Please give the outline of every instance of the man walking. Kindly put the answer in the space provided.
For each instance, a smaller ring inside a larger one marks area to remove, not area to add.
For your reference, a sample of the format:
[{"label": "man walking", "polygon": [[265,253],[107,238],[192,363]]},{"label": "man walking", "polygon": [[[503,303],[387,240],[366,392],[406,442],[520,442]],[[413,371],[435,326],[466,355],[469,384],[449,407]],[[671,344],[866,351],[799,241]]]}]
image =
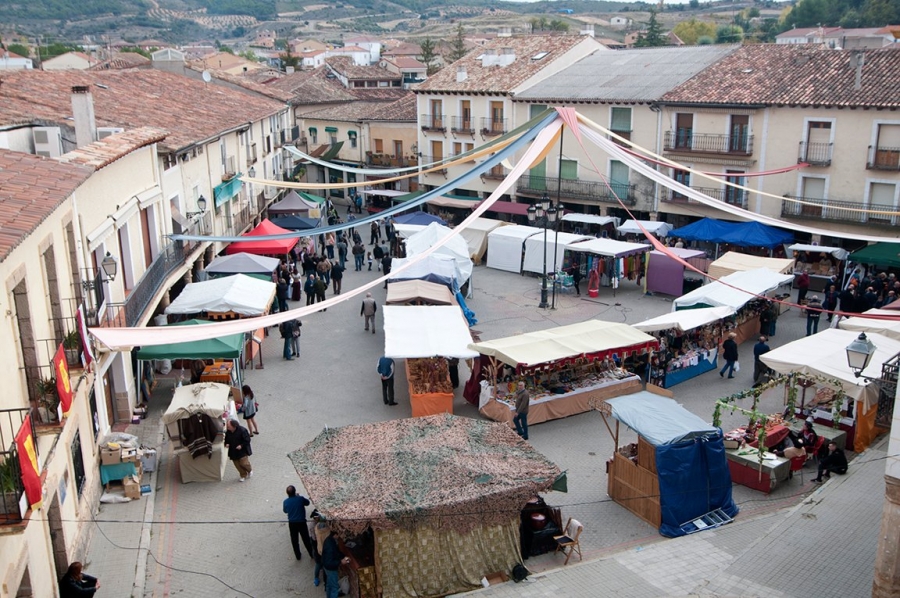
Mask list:
[{"label": "man walking", "polygon": [[[389,252],[385,251],[381,263],[384,274],[386,276],[390,274],[392,266],[392,258]],[[384,285],[384,289],[387,289],[388,284],[388,280],[386,278]]]},{"label": "man walking", "polygon": [[228,450],[228,458],[232,461],[240,476],[240,483],[248,479],[253,475],[252,467],[248,457],[252,455],[250,434],[246,428],[242,427],[236,419],[230,419],[226,425],[226,431],[224,437],[224,443]]},{"label": "man walking", "polygon": [[345,269],[342,263],[335,261],[331,269],[331,275],[333,290],[335,295],[340,295],[342,288],[342,279]]},{"label": "man walking", "polygon": [[279,278],[279,279],[276,285],[276,297],[279,312],[283,312],[288,311],[289,307],[288,304],[289,284],[285,278]]},{"label": "man walking", "polygon": [[365,257],[365,249],[361,242],[357,241],[354,241],[351,252],[354,258],[355,264],[355,271],[362,271]]},{"label": "man walking", "polygon": [[798,296],[797,300],[798,304],[803,305],[803,302],[807,295],[809,289],[810,283],[809,269],[804,269],[802,273],[797,277],[796,283],[798,290]]},{"label": "man walking", "polygon": [[289,529],[291,544],[297,561],[301,560],[302,556],[299,543],[299,538],[302,538],[303,544],[310,558],[314,558],[307,520],[305,507],[310,506],[310,501],[304,496],[297,494],[296,489],[293,485],[289,485],[286,489],[287,498],[283,502],[283,510],[288,516]]},{"label": "man walking", "polygon": [[339,262],[341,267],[344,268],[347,260],[347,249],[348,251],[347,241],[346,237],[342,234],[341,234],[336,245],[337,249]]},{"label": "man walking", "polygon": [[378,362],[376,370],[381,375],[382,391],[384,404],[389,405],[397,405],[394,399],[394,360],[383,355]]},{"label": "man walking", "polygon": [[299,341],[301,334],[300,327],[302,326],[302,322],[298,319],[293,320],[293,325],[291,341],[291,346],[293,354],[293,357],[298,358],[300,357],[300,348]]},{"label": "man walking", "polygon": [[768,338],[764,335],[761,335],[753,350],[754,358],[753,388],[759,386],[764,383],[764,378],[768,372],[769,368],[761,361],[761,356],[770,351],[770,347],[767,343]]},{"label": "man walking", "polygon": [[806,307],[807,322],[806,331],[806,336],[809,336],[818,332],[818,327],[821,314],[822,305],[817,296],[816,295],[812,295],[809,300]]},{"label": "man walking", "polygon": [[527,416],[530,405],[530,397],[525,385],[525,381],[519,381],[517,385],[517,390],[515,394],[515,414],[513,421],[517,432],[523,439],[528,440],[528,431]]},{"label": "man walking", "polygon": [[283,322],[280,326],[280,333],[284,343],[283,350],[283,358],[286,360],[293,360],[294,356],[293,345],[293,338],[295,326],[293,319]]},{"label": "man walking", "polygon": [[727,339],[722,343],[723,351],[722,353],[725,364],[720,371],[720,377],[724,377],[725,370],[729,371],[728,379],[735,378],[733,376],[735,364],[738,360],[738,346],[735,339],[737,335],[733,332],[730,332]]},{"label": "man walking", "polygon": [[375,334],[375,315],[377,311],[377,305],[370,292],[367,292],[365,297],[362,302],[360,315],[365,317],[365,331],[369,331],[369,326],[371,321],[372,334]]}]

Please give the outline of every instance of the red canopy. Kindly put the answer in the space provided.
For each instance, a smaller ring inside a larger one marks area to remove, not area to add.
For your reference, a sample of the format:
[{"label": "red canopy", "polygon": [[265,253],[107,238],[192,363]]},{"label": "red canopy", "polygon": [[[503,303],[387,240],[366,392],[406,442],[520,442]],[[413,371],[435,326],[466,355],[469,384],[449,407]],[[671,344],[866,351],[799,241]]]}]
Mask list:
[{"label": "red canopy", "polygon": [[[297,244],[297,237],[274,240],[243,241],[231,243],[226,249],[226,254],[233,254],[243,252],[259,255],[265,255],[280,256],[288,253]],[[293,232],[273,224],[270,220],[266,219],[243,237],[250,237],[283,234]]]}]

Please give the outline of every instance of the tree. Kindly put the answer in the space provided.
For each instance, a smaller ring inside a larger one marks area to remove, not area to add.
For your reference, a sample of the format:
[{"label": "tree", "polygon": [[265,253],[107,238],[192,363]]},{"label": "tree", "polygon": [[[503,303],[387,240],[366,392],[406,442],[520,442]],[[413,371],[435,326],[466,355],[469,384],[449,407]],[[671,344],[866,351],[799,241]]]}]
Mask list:
[{"label": "tree", "polygon": [[700,5],[700,1],[698,0],[689,0],[689,5],[691,9],[699,9]]},{"label": "tree", "polygon": [[130,53],[134,53],[139,54],[147,58],[151,58],[151,52],[143,49],[136,46],[127,46],[120,48],[120,52]]},{"label": "tree", "polygon": [[247,50],[240,52],[239,56],[251,61],[256,62],[259,60],[257,56],[253,50],[247,48]]},{"label": "tree", "polygon": [[558,32],[567,32],[569,29],[569,24],[559,19],[554,19],[549,23],[548,27],[551,31]]},{"label": "tree", "polygon": [[28,47],[24,45],[16,43],[8,45],[7,49],[11,52],[27,58],[30,56],[30,51]]},{"label": "tree", "polygon": [[718,27],[716,33],[716,44],[739,43],[743,38],[743,29],[735,25],[725,25]]},{"label": "tree", "polygon": [[291,51],[290,46],[288,46],[285,52],[280,55],[280,59],[283,67],[293,67],[295,70],[299,68],[301,62],[300,57],[293,55]]},{"label": "tree", "polygon": [[678,23],[673,29],[673,33],[687,45],[695,45],[701,37],[707,36],[713,38],[716,34],[716,24],[692,18]]},{"label": "tree", "polygon": [[656,18],[657,10],[651,10],[649,20],[647,26],[647,30],[641,33],[635,44],[636,47],[655,47],[667,45],[667,41],[662,32],[661,26]]},{"label": "tree", "polygon": [[433,75],[439,68],[437,64],[437,55],[434,42],[427,36],[420,45],[420,59],[422,63],[426,65],[428,77],[429,76]]},{"label": "tree", "polygon": [[455,30],[455,36],[450,44],[450,52],[447,59],[451,62],[454,62],[464,57],[467,53],[464,36],[464,29],[462,24],[460,21]]}]

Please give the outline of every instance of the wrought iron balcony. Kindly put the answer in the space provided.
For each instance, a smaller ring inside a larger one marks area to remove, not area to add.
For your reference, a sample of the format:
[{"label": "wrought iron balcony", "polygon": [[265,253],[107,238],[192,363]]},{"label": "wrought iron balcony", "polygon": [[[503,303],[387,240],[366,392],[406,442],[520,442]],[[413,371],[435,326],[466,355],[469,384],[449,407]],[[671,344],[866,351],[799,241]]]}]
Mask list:
[{"label": "wrought iron balcony", "polygon": [[869,155],[867,163],[867,169],[874,170],[900,171],[900,147],[877,147],[869,146]]},{"label": "wrought iron balcony", "polygon": [[451,131],[455,133],[474,134],[474,123],[472,117],[467,117],[453,116],[452,121]]},{"label": "wrought iron balcony", "polygon": [[522,176],[517,182],[517,192],[521,194],[537,196],[547,193],[554,198],[558,188],[562,200],[571,199],[578,199],[609,203],[616,203],[620,200],[627,205],[633,206],[636,202],[636,185],[613,183],[607,184],[600,181],[586,181],[574,179],[562,179],[550,177],[532,176]]},{"label": "wrought iron balcony", "polygon": [[420,120],[420,126],[423,131],[433,131],[446,132],[446,115],[440,114],[422,114]]},{"label": "wrought iron balcony", "polygon": [[[896,211],[895,207],[891,205],[875,204],[867,205],[861,202],[845,201],[829,199],[809,198],[800,196],[786,195],[782,203],[781,216],[798,219],[816,220],[862,224],[880,227],[893,227],[897,222],[897,217],[889,214]],[[867,210],[887,212],[882,214],[862,212],[863,209]],[[789,200],[789,199],[798,200],[804,203]]]},{"label": "wrought iron balcony", "polygon": [[798,159],[798,163],[807,163],[813,166],[831,166],[833,143],[800,142],[800,146]]},{"label": "wrought iron balcony", "polygon": [[[690,187],[692,189],[710,197],[728,204],[747,209],[747,192],[739,189],[729,188]],[[675,191],[669,191],[662,199],[665,201],[676,203],[685,203],[700,204],[696,200],[692,200],[685,196]]]},{"label": "wrought iron balcony", "polygon": [[368,166],[389,168],[404,167],[409,167],[416,166],[418,162],[417,157],[398,157],[387,154],[373,154],[366,155],[366,163]]},{"label": "wrought iron balcony", "polygon": [[[24,492],[24,488],[15,436],[24,424],[26,416],[33,410],[28,408],[0,409],[0,447],[5,447],[5,451],[0,451],[0,525],[6,525],[20,523],[23,519],[23,511],[20,506]],[[32,437],[35,441],[34,446],[35,451],[40,450],[36,439],[35,420],[31,418],[31,431]]]},{"label": "wrought iron balcony", "polygon": [[697,133],[690,129],[685,128],[666,132],[664,138],[664,147],[666,151],[715,154],[736,155],[746,156],[753,153],[753,135],[730,135]]},{"label": "wrought iron balcony", "polygon": [[481,118],[481,134],[485,136],[496,136],[504,134],[508,131],[507,119]]},{"label": "wrought iron balcony", "polygon": [[486,180],[501,180],[505,179],[508,173],[505,168],[501,166],[497,166],[483,173],[481,177]]}]

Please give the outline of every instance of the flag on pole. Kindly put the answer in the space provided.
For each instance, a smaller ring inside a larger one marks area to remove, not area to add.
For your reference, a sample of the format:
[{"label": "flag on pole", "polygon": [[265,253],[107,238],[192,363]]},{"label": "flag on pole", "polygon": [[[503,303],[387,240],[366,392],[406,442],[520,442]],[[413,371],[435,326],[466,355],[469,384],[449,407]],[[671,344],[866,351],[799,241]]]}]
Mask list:
[{"label": "flag on pole", "polygon": [[81,343],[84,366],[90,372],[92,363],[95,359],[93,353],[89,335],[85,320],[83,304],[78,307],[76,314],[76,318],[77,328]]},{"label": "flag on pole", "polygon": [[71,408],[73,396],[70,384],[68,368],[63,345],[61,343],[53,359],[53,365],[56,378],[56,385],[58,394],[62,408],[63,416],[67,416]]},{"label": "flag on pole", "polygon": [[31,420],[31,416],[27,414],[15,438],[21,474],[26,496],[31,509],[36,510],[42,507],[42,489],[37,461]]}]

